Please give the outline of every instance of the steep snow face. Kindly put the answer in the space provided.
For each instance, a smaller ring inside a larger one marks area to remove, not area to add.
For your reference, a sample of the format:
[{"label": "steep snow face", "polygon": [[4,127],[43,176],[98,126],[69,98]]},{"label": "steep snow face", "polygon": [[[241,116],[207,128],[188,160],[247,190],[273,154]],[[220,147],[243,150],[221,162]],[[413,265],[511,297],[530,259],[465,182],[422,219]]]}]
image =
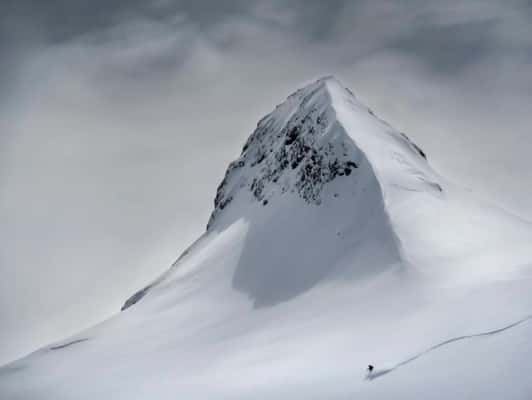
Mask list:
[{"label": "steep snow face", "polygon": [[[19,399],[216,399],[285,399],[412,398],[450,398],[523,399],[532,397],[532,384],[525,373],[532,368],[532,296],[532,225],[478,200],[439,177],[430,167],[422,150],[407,138],[374,115],[334,78],[324,78],[299,90],[260,122],[237,160],[231,164],[218,190],[207,231],[183,254],[165,274],[127,300],[122,314],[78,335],[42,349],[28,357],[0,369],[0,398]],[[376,367],[372,376],[365,375],[365,367],[371,363]],[[494,366],[513,373],[502,374]]]}]

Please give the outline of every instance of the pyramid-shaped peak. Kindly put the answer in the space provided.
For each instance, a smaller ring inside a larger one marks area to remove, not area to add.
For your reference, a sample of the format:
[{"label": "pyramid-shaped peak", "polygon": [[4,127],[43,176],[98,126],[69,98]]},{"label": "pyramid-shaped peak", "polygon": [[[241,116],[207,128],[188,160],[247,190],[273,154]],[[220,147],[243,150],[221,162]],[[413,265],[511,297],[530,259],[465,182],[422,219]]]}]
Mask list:
[{"label": "pyramid-shaped peak", "polygon": [[416,177],[423,176],[426,165],[423,152],[404,135],[396,131],[374,115],[370,109],[358,101],[349,89],[333,76],[325,76],[299,89],[258,122],[257,127],[245,144],[239,158],[230,164],[216,194],[215,207],[209,222],[209,227],[220,213],[238,197],[247,196],[253,201],[266,206],[279,196],[288,193],[295,193],[308,204],[321,204],[323,189],[332,181],[342,177],[355,176],[360,165],[366,164],[379,180],[382,176],[384,181],[397,179],[404,181],[409,179],[397,178],[396,172],[389,172],[395,168]]}]

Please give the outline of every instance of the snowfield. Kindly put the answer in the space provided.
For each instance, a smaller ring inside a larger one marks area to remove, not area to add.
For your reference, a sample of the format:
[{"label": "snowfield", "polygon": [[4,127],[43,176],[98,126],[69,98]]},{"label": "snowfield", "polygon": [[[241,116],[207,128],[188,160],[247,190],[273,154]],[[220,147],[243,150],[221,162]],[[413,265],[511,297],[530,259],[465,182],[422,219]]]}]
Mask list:
[{"label": "snowfield", "polygon": [[[327,76],[300,89],[259,122],[240,155],[230,166],[217,192],[214,209],[206,231],[161,277],[125,301],[122,313],[88,330],[0,368],[0,400],[31,399],[433,399],[532,399],[532,233],[532,225],[454,186],[431,169],[424,152],[405,135],[383,122],[335,79]],[[370,375],[365,369],[369,363],[376,367]]]}]

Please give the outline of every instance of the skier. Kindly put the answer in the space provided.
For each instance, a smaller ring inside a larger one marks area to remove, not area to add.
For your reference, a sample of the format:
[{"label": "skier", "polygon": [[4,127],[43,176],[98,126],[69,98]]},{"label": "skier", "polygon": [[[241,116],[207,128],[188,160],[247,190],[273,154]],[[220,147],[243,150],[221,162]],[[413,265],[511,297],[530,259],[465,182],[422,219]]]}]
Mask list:
[{"label": "skier", "polygon": [[373,371],[374,367],[374,366],[370,364],[367,369],[369,374],[370,373]]}]

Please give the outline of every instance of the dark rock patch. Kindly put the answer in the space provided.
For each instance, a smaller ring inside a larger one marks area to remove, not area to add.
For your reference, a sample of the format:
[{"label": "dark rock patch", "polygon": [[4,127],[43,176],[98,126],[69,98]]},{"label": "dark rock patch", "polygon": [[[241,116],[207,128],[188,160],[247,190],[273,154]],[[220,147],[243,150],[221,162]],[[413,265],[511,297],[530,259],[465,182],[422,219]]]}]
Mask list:
[{"label": "dark rock patch", "polygon": [[70,342],[63,344],[55,346],[50,347],[50,350],[57,350],[65,348],[73,345],[79,343],[90,340],[87,338],[82,338],[80,339],[74,340]]}]

